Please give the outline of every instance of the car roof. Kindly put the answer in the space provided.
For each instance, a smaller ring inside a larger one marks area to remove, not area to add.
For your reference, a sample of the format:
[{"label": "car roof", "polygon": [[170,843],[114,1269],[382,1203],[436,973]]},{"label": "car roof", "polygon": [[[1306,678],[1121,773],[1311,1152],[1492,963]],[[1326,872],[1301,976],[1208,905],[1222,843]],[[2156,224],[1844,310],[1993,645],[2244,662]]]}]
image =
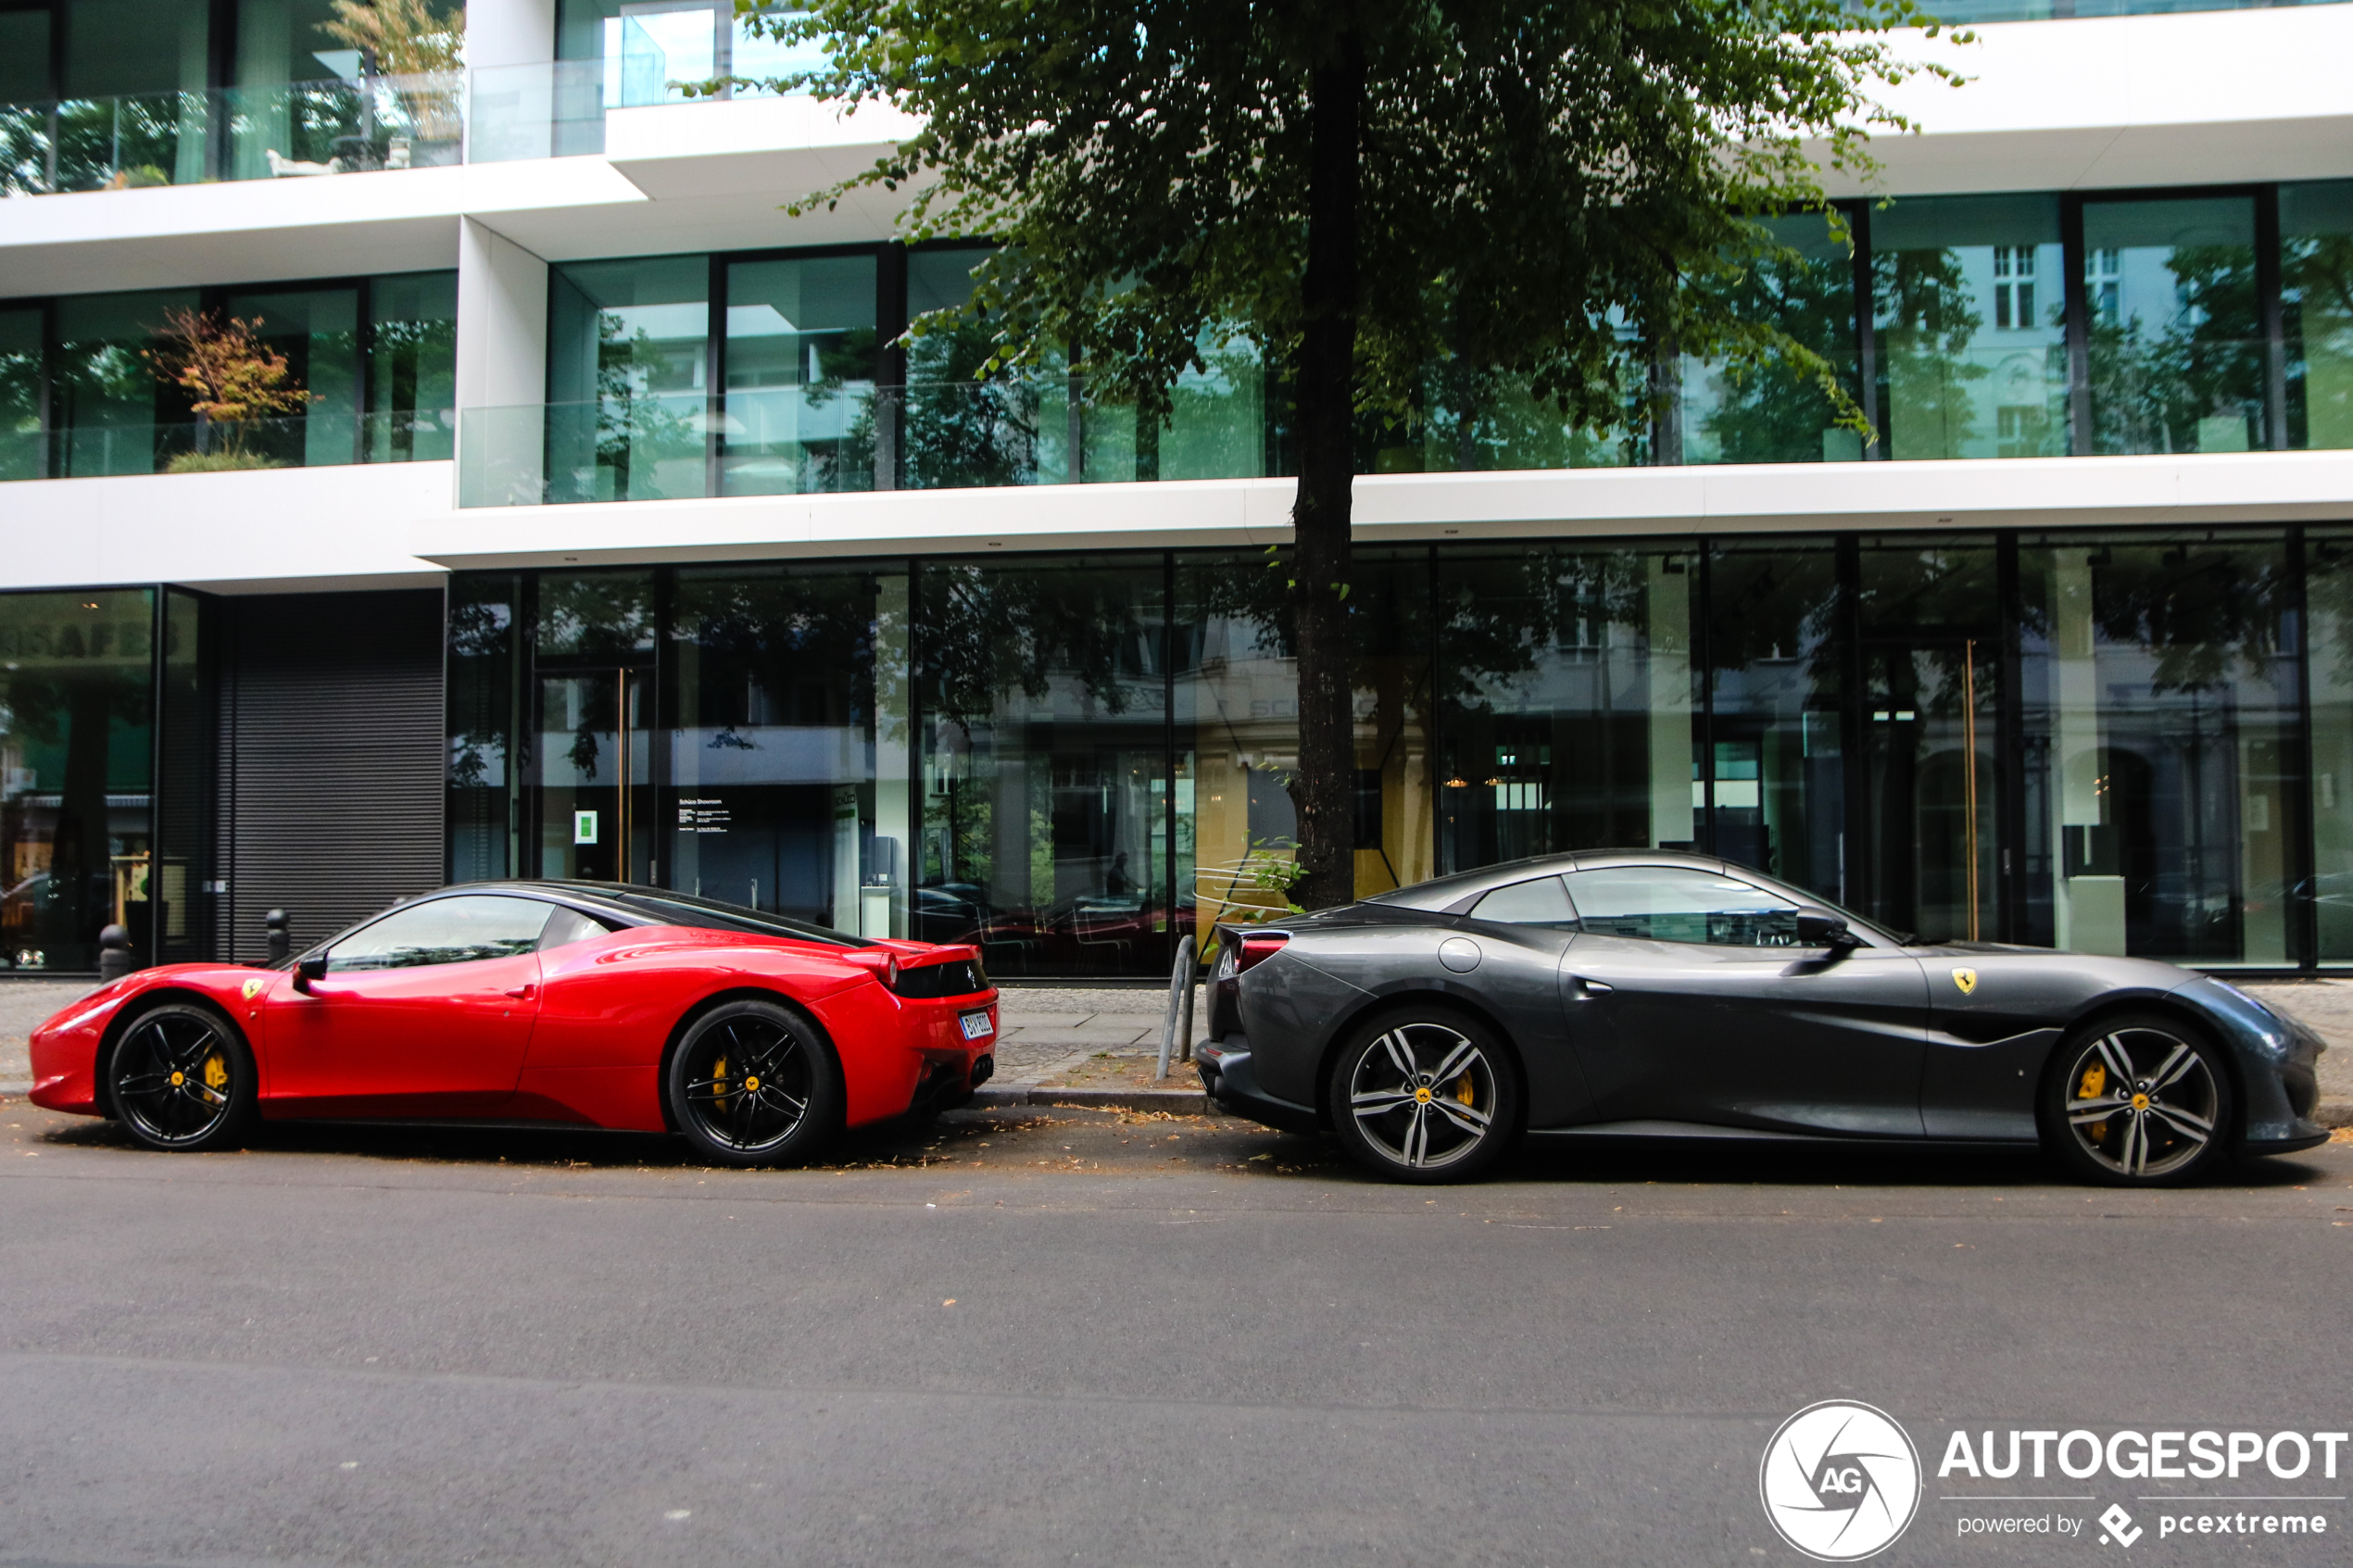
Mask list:
[{"label": "car roof", "polygon": [[450,897],[491,895],[521,896],[562,904],[630,926],[669,925],[747,933],[856,948],[874,945],[860,936],[774,913],[638,884],[557,879],[504,879],[449,884],[396,903],[320,945],[325,946],[394,910]]},{"label": "car roof", "polygon": [[1719,858],[1667,849],[1619,848],[1588,850],[1535,857],[1491,865],[1406,886],[1368,898],[1369,903],[1434,911],[1456,910],[1491,889],[1541,876],[1617,865],[1683,866],[1717,873],[1750,877],[1762,875],[1730,865]]}]

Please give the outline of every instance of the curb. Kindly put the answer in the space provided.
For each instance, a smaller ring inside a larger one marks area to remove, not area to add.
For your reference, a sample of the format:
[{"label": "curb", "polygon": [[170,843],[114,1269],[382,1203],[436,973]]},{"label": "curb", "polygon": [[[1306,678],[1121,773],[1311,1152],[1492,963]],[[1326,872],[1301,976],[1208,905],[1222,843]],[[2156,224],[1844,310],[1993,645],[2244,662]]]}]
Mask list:
[{"label": "curb", "polygon": [[2353,1126],[2353,1100],[2327,1099],[2320,1102],[2315,1108],[2313,1118],[2319,1124],[2333,1129]]},{"label": "curb", "polygon": [[0,1098],[19,1098],[28,1097],[34,1084],[30,1080],[22,1081],[0,1081]]},{"label": "curb", "polygon": [[1089,1109],[1165,1112],[1178,1114],[1202,1114],[1211,1110],[1206,1095],[1198,1088],[1190,1090],[1121,1090],[1066,1088],[1016,1083],[986,1085],[975,1091],[968,1109],[999,1109],[1033,1106],[1053,1106]]}]

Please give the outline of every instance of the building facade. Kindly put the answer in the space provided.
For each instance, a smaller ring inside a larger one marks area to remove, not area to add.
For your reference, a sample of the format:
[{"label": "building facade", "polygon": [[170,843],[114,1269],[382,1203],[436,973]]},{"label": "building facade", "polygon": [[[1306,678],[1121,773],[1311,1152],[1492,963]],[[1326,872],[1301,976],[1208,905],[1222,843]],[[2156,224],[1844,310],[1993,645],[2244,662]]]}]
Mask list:
[{"label": "building facade", "polygon": [[[720,0],[473,0],[462,62],[346,47],[322,0],[0,0],[0,967],[89,971],[102,926],[123,924],[142,962],[262,953],[266,911],[286,909],[297,945],[442,880],[530,874],[642,881],[877,934],[978,941],[1000,974],[1163,974],[1182,935],[1279,909],[1294,828],[1295,684],[1277,572],[1291,493],[1284,380],[1243,345],[1213,344],[1160,422],[1071,374],[976,383],[977,344],[903,325],[969,290],[974,247],[899,245],[875,198],[791,220],[778,206],[866,164],[907,128],[891,114],[749,92],[687,102],[671,82],[790,69]],[[2353,52],[2353,6],[1951,6],[1979,42],[1906,41],[1973,79],[1893,91],[1920,132],[1882,140],[1873,182],[1840,189],[1845,237],[1816,217],[1781,220],[1788,257],[1746,278],[1741,303],[1826,355],[1875,426],[1867,444],[1806,381],[1672,361],[1673,408],[1575,430],[1516,388],[1433,366],[1413,418],[1359,432],[1355,872],[1363,893],[1503,859],[1592,846],[1699,847],[1900,929],[2262,971],[2353,969],[2353,115],[2332,65]],[[157,357],[187,313],[246,324],[307,395],[293,411],[233,424],[199,416]]]}]

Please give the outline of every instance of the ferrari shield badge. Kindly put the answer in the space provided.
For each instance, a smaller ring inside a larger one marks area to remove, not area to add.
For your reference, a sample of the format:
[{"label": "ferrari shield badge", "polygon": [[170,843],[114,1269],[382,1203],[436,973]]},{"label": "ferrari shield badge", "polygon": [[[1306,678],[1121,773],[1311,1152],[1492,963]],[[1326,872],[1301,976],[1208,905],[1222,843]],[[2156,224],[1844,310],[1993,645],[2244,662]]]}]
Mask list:
[{"label": "ferrari shield badge", "polygon": [[1950,972],[1955,985],[1964,996],[1973,993],[1977,984],[1977,971],[1969,968],[1954,968]]},{"label": "ferrari shield badge", "polygon": [[244,982],[242,990],[245,999],[250,1001],[265,988],[267,981],[261,978],[253,978]]}]

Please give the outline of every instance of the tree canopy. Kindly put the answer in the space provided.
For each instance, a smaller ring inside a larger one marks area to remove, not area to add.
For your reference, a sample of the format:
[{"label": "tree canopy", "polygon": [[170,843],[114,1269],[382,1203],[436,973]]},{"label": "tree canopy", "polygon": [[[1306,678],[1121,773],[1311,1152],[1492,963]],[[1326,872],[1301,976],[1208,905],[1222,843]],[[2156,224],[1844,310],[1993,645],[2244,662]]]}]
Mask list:
[{"label": "tree canopy", "polygon": [[1133,397],[1145,418],[1164,413],[1171,384],[1228,343],[1244,339],[1290,379],[1300,476],[1290,571],[1301,690],[1300,820],[1305,902],[1346,901],[1353,746],[1346,628],[1353,421],[1364,412],[1411,420],[1416,391],[1433,365],[1509,377],[1578,425],[1621,420],[1629,382],[1671,395],[1645,368],[1682,353],[1815,382],[1858,431],[1862,416],[1816,342],[1743,310],[1742,280],[1762,262],[1792,259],[1765,220],[1797,208],[1826,210],[1824,168],[1867,170],[1869,133],[1903,126],[1871,94],[1919,69],[1891,52],[1889,28],[1936,24],[1910,0],[1291,0],[1280,6],[1235,0],[814,0],[789,18],[736,0],[754,27],[827,46],[830,64],[781,83],[849,104],[881,102],[920,118],[920,128],[871,168],[792,205],[800,213],[876,186],[905,194],[901,237],[995,241],[956,322],[988,326],[988,373],[1061,359]]}]

